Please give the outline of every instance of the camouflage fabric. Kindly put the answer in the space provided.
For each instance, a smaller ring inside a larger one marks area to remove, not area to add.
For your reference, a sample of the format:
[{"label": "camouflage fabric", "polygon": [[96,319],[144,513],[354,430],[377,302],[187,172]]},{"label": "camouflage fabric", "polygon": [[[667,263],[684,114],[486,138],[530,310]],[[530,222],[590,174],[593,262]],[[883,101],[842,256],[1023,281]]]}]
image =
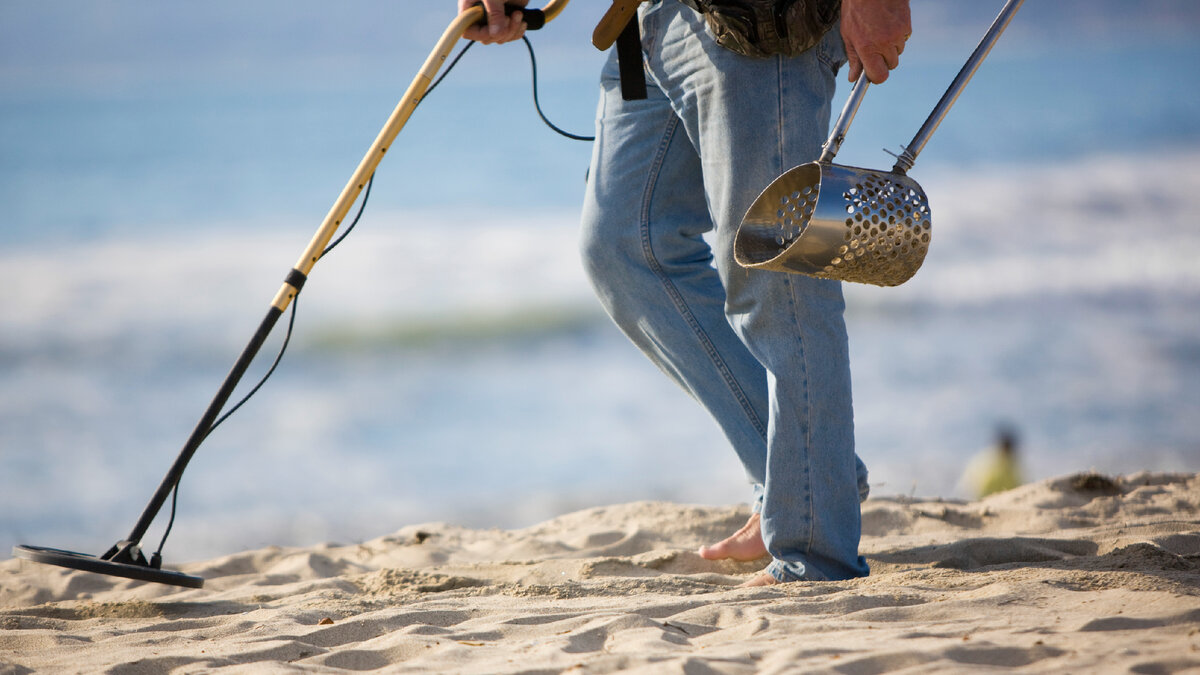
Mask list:
[{"label": "camouflage fabric", "polygon": [[706,22],[718,44],[737,53],[753,57],[765,57],[780,54],[793,57],[813,47],[839,18],[840,0],[679,0],[705,15]]}]

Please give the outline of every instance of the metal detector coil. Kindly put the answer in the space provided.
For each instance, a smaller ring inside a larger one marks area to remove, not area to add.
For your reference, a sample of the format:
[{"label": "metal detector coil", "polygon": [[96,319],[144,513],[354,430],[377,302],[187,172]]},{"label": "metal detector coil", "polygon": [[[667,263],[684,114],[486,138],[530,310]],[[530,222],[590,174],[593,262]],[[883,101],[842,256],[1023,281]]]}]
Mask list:
[{"label": "metal detector coil", "polygon": [[145,562],[119,562],[85,554],[57,549],[23,545],[19,545],[13,548],[13,555],[18,558],[78,570],[138,580],[192,588],[202,588],[204,581],[202,577],[162,569]]}]

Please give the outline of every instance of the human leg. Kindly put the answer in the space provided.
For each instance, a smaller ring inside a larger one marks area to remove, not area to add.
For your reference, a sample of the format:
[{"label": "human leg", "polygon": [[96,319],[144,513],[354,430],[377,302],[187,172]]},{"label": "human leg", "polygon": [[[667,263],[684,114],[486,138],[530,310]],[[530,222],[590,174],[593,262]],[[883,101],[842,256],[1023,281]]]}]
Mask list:
[{"label": "human leg", "polygon": [[827,125],[837,63],[841,56],[835,34],[809,53],[794,59],[745,59],[717,47],[697,25],[700,18],[673,3],[652,5],[665,29],[652,35],[660,39],[648,53],[648,71],[656,86],[669,98],[699,156],[710,216],[716,225],[713,241],[714,263],[726,292],[725,311],[732,328],[765,370],[769,402],[766,467],[760,516],[763,541],[775,559],[769,570],[777,580],[845,578],[867,574],[866,562],[856,554],[861,526],[858,503],[861,466],[854,455],[848,355],[840,284],[808,277],[740,269],[732,262],[732,239],[743,213],[764,186],[789,167],[815,159]]},{"label": "human leg", "polygon": [[[764,77],[764,62],[717,67],[718,82],[696,65],[735,58],[714,45],[697,44],[698,33],[674,3],[652,3],[643,20],[652,83],[647,102],[624,102],[618,97],[613,63],[606,70],[595,152],[584,212],[583,250],[586,266],[601,299],[618,325],[656,364],[707,407],[734,445],[752,481],[763,488],[761,533],[774,554],[773,572],[784,579],[845,577],[866,574],[865,563],[856,556],[859,527],[856,497],[865,493],[865,468],[854,458],[840,286],[830,282],[736,269],[729,247],[741,213],[761,188],[786,168],[814,158],[827,121],[833,69],[827,59],[774,61],[774,79]],[[718,222],[714,253],[700,236]],[[764,82],[775,98],[763,105]],[[697,59],[696,49],[718,50]]]},{"label": "human leg", "polygon": [[711,412],[738,454],[752,483],[766,481],[767,396],[765,371],[733,331],[724,314],[725,292],[712,262],[712,252],[703,236],[713,226],[703,194],[704,187],[699,159],[670,104],[661,91],[650,85],[646,101],[624,101],[620,95],[616,64],[610,59],[602,78],[602,93],[597,118],[597,135],[583,209],[581,243],[584,266],[602,304],[622,331],[662,370]]}]

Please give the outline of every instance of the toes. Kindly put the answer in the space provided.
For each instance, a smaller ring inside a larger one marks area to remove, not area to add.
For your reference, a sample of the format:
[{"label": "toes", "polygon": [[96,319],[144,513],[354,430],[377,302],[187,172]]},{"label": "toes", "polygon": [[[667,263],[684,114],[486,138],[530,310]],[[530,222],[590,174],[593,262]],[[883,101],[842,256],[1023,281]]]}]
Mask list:
[{"label": "toes", "polygon": [[774,585],[782,583],[773,576],[766,572],[761,572],[739,586],[744,588]]}]

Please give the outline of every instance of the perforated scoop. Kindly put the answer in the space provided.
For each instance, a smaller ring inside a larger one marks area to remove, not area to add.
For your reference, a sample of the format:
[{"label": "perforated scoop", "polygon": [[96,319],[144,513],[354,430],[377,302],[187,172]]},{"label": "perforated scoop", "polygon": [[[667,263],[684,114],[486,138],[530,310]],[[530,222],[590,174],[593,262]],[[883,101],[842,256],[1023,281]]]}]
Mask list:
[{"label": "perforated scoop", "polygon": [[749,208],[734,238],[734,258],[743,267],[807,274],[811,276],[883,286],[896,286],[910,279],[923,264],[931,238],[932,217],[928,198],[920,186],[905,174],[1024,0],[1008,0],[976,49],[890,172],[832,164],[869,85],[865,74],[859,78],[828,139],[818,161],[794,167],[772,182]]},{"label": "perforated scoop", "polygon": [[735,258],[742,266],[808,274],[812,276],[886,286],[899,285],[913,276],[925,258],[931,235],[931,215],[926,194],[914,180],[902,175],[815,162],[792,169],[771,184],[754,203],[746,215],[735,240]]}]

